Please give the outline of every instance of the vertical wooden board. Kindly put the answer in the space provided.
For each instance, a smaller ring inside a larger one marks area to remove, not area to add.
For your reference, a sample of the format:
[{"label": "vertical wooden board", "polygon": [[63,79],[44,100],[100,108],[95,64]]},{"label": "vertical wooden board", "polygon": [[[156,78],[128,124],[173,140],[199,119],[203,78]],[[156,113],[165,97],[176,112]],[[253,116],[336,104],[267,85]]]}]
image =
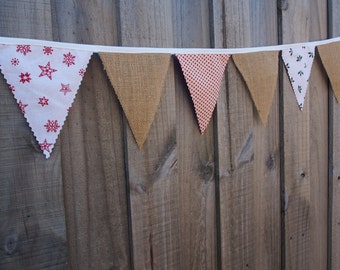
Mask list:
[{"label": "vertical wooden board", "polygon": [[[62,164],[66,218],[69,253],[69,262],[72,269],[128,269],[130,265],[127,210],[126,201],[123,140],[122,115],[118,101],[108,80],[98,55],[93,55],[80,88],[61,135]],[[115,4],[107,1],[73,1],[63,2],[55,1],[53,7],[53,33],[55,38],[61,41],[109,45],[117,44],[116,30],[117,32]]]},{"label": "vertical wooden board", "polygon": [[[330,134],[330,146],[332,147],[330,150],[332,164],[329,164],[330,168],[330,179],[331,183],[330,198],[329,204],[331,216],[331,222],[330,226],[331,230],[330,234],[331,238],[329,240],[331,249],[328,255],[330,258],[330,269],[340,269],[340,259],[339,255],[340,249],[340,206],[339,208],[340,200],[340,130],[340,106],[332,92],[330,92],[330,125],[332,125],[330,130],[333,134]],[[336,37],[340,35],[340,0],[334,0],[329,2],[329,14],[330,16],[328,20],[330,37]]]},{"label": "vertical wooden board", "polygon": [[[327,265],[327,214],[328,136],[328,110],[327,103],[328,95],[326,79],[321,69],[320,59],[315,57],[306,97],[303,112],[299,111],[288,77],[285,72],[283,80],[284,132],[284,161],[285,165],[284,172],[285,177],[284,183],[286,202],[285,221],[285,244],[286,256],[285,261],[286,269],[326,269]],[[282,37],[283,43],[290,43],[322,39],[327,38],[327,2],[314,0],[312,1],[290,1],[286,9],[282,10]]]},{"label": "vertical wooden board", "polygon": [[[221,91],[217,107],[217,137],[219,172],[221,240],[221,251],[222,269],[280,269],[280,164],[279,141],[279,97],[277,88],[267,125],[263,126],[260,121],[248,91],[242,78],[236,69],[234,63],[230,61],[227,68],[225,85]],[[277,44],[277,34],[276,3],[264,1],[214,1],[214,7],[215,43],[217,47],[244,47]]]},{"label": "vertical wooden board", "polygon": [[[179,190],[180,196],[180,232],[182,269],[217,269],[218,265],[217,249],[216,212],[215,182],[214,123],[213,116],[204,134],[200,134],[197,120],[195,115],[192,101],[179,65],[178,61],[175,61],[176,67],[176,101],[177,123],[178,157],[178,164],[179,176],[181,185]],[[190,48],[199,47],[211,47],[210,39],[212,22],[209,12],[211,1],[173,1],[174,27],[175,47],[186,47]]]},{"label": "vertical wooden board", "polygon": [[[64,269],[66,265],[67,251],[60,165],[60,148],[58,142],[50,159],[46,160],[39,147],[27,123],[1,75],[0,92],[0,244],[0,269]],[[51,26],[51,11],[49,2],[43,1],[1,1],[0,16],[0,36],[52,39]]]},{"label": "vertical wooden board", "polygon": [[[177,158],[178,152],[176,129],[176,110],[173,65],[171,63],[168,73],[159,107],[143,148],[139,150],[132,135],[129,125],[126,122],[126,159],[128,174],[131,209],[133,264],[134,269],[181,269],[180,229],[179,209],[181,208],[179,197],[180,182],[178,176],[177,168],[178,164]],[[173,47],[172,17],[170,1],[120,1],[120,27],[121,46],[140,46]]]}]

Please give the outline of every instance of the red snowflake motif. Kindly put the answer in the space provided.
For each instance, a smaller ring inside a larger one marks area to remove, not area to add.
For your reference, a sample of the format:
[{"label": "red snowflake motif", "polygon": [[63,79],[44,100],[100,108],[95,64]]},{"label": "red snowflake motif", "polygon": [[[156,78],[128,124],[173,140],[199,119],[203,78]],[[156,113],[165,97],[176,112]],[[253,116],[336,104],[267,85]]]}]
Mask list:
[{"label": "red snowflake motif", "polygon": [[29,84],[31,80],[30,76],[31,74],[27,72],[26,73],[22,73],[18,76],[20,77],[20,82],[23,83],[28,82]]},{"label": "red snowflake motif", "polygon": [[67,54],[63,54],[64,57],[63,62],[63,63],[69,67],[69,66],[74,65],[75,65],[75,60],[76,56],[72,55],[70,52]]},{"label": "red snowflake motif", "polygon": [[11,63],[14,67],[15,66],[19,65],[19,60],[16,58],[12,58]]},{"label": "red snowflake motif", "polygon": [[84,77],[85,73],[85,69],[80,69],[79,71],[79,75],[82,77]]},{"label": "red snowflake motif", "polygon": [[48,143],[46,139],[45,139],[43,143],[39,144],[40,147],[42,151],[46,151],[45,150],[49,152],[50,152],[50,149],[49,148],[53,145],[52,143]]},{"label": "red snowflake motif", "polygon": [[50,62],[48,62],[46,66],[39,65],[39,67],[41,70],[42,71],[40,75],[39,76],[39,77],[46,76],[51,80],[52,80],[52,73],[57,71],[57,70],[50,67]]},{"label": "red snowflake motif", "polygon": [[41,99],[40,97],[39,100],[38,104],[40,104],[43,108],[45,105],[49,105],[49,99],[47,99],[44,95]]},{"label": "red snowflake motif", "polygon": [[13,85],[9,85],[9,90],[10,88],[11,92],[14,92],[15,91],[15,87]]},{"label": "red snowflake motif", "polygon": [[58,123],[58,120],[48,120],[48,122],[43,126],[46,128],[47,132],[57,132],[57,131],[60,127]]},{"label": "red snowflake motif", "polygon": [[23,114],[27,113],[25,112],[25,108],[29,105],[27,104],[23,104],[21,100],[19,100],[19,106]]},{"label": "red snowflake motif", "polygon": [[69,86],[69,84],[65,84],[61,83],[61,87],[62,87],[60,90],[60,92],[63,92],[65,96],[68,92],[71,92],[71,90]]},{"label": "red snowflake motif", "polygon": [[50,55],[54,52],[53,51],[52,47],[44,46],[43,49],[43,53],[46,55]]},{"label": "red snowflake motif", "polygon": [[22,53],[24,56],[30,52],[31,52],[31,48],[30,45],[17,45],[16,53],[17,52]]}]

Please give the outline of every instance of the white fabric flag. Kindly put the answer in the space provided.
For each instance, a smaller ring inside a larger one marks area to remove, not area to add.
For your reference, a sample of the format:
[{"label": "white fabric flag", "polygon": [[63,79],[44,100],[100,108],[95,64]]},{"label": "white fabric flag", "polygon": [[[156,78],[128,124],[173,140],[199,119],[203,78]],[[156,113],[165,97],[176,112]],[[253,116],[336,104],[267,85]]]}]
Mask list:
[{"label": "white fabric flag", "polygon": [[298,46],[293,46],[289,48],[282,50],[282,57],[293,89],[295,94],[298,105],[301,111],[303,109],[304,101],[308,86],[309,79],[314,58],[315,46],[300,45]]},{"label": "white fabric flag", "polygon": [[1,70],[19,106],[34,134],[42,151],[47,158],[49,157],[59,134],[67,116],[87,67],[92,52],[88,51],[78,51],[67,49],[63,49],[46,46],[16,45],[0,45],[0,64]]}]

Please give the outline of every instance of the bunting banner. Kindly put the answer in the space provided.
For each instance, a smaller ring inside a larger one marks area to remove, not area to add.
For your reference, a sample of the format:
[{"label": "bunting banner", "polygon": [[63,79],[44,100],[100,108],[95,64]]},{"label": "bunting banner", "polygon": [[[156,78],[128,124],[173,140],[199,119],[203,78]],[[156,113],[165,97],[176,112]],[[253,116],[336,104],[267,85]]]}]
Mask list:
[{"label": "bunting banner", "polygon": [[47,158],[49,157],[75,97],[92,53],[87,51],[77,51],[46,46],[18,45],[0,45],[0,58],[1,70],[19,106],[34,134],[42,151]]},{"label": "bunting banner", "polygon": [[176,56],[181,66],[190,94],[192,98],[201,134],[203,134],[208,125],[216,104],[225,69],[229,58],[229,54],[177,54]]},{"label": "bunting banner", "polygon": [[285,67],[289,76],[290,81],[295,94],[298,105],[301,111],[303,109],[304,101],[308,86],[309,79],[314,58],[315,46],[310,46],[305,45],[301,46],[293,46],[282,51],[282,57],[285,64]]},{"label": "bunting banner", "polygon": [[167,74],[171,56],[170,54],[137,54],[115,53],[99,53],[100,57],[102,61],[107,74],[124,111],[132,132],[140,149],[143,146],[152,123],[156,114],[160,100],[165,78]]},{"label": "bunting banner", "polygon": [[328,75],[334,94],[338,103],[340,100],[340,73],[339,75],[340,67],[340,54],[339,56],[340,48],[340,42],[333,42],[335,43],[331,43],[323,45],[318,46],[318,51],[323,65]]},{"label": "bunting banner", "polygon": [[240,54],[236,54],[232,56],[234,62],[242,76],[249,90],[255,106],[258,112],[261,122],[266,126],[268,117],[277,85],[278,71],[278,51],[272,51],[270,52],[259,52]]},{"label": "bunting banner", "polygon": [[316,47],[337,99],[340,100],[340,64],[338,53],[340,46],[340,37],[324,40],[301,43],[249,48],[166,48],[126,47],[91,45],[38,40],[0,37],[0,68],[8,84],[40,147],[46,158],[50,156],[77,92],[92,54],[98,53],[114,90],[119,100],[139,149],[143,146],[155,117],[160,101],[172,54],[177,57],[194,106],[200,132],[204,133],[208,125],[217,102],[222,81],[230,55],[245,82],[262,123],[266,126],[277,83],[279,62],[278,53],[280,52],[300,110],[303,108]]}]

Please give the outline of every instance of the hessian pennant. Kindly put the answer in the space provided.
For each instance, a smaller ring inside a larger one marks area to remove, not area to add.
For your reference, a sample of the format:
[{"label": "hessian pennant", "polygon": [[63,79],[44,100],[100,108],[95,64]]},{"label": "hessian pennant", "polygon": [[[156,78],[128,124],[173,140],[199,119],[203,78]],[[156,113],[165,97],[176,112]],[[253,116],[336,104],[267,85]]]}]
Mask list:
[{"label": "hessian pennant", "polygon": [[42,151],[47,158],[49,157],[59,134],[67,116],[87,67],[92,52],[86,51],[78,51],[67,49],[63,49],[47,46],[28,45],[0,45],[0,60],[1,70],[19,106],[34,134]]},{"label": "hessian pennant", "polygon": [[143,146],[158,108],[164,84],[171,58],[171,54],[143,53],[138,54],[122,53],[99,53],[101,59],[107,74],[120,102],[129,123],[132,132],[139,148]]},{"label": "hessian pennant", "polygon": [[201,134],[203,134],[209,122],[217,102],[220,88],[226,66],[229,58],[229,54],[176,54],[177,59],[178,59],[191,96],[192,98]]},{"label": "hessian pennant", "polygon": [[340,42],[333,42],[335,43],[331,43],[317,46],[320,57],[323,65],[326,71],[332,87],[333,91],[338,103],[340,102],[340,57],[339,53],[340,49]]},{"label": "hessian pennant", "polygon": [[255,106],[257,110],[262,123],[266,125],[270,111],[277,83],[278,73],[278,51],[270,51],[266,52],[257,52],[241,54],[236,54],[232,55],[233,61],[241,74],[251,94]]},{"label": "hessian pennant", "polygon": [[308,86],[309,79],[314,58],[315,46],[299,45],[282,50],[282,58],[284,62],[293,90],[295,94],[298,105],[301,111],[303,109],[304,101]]}]

